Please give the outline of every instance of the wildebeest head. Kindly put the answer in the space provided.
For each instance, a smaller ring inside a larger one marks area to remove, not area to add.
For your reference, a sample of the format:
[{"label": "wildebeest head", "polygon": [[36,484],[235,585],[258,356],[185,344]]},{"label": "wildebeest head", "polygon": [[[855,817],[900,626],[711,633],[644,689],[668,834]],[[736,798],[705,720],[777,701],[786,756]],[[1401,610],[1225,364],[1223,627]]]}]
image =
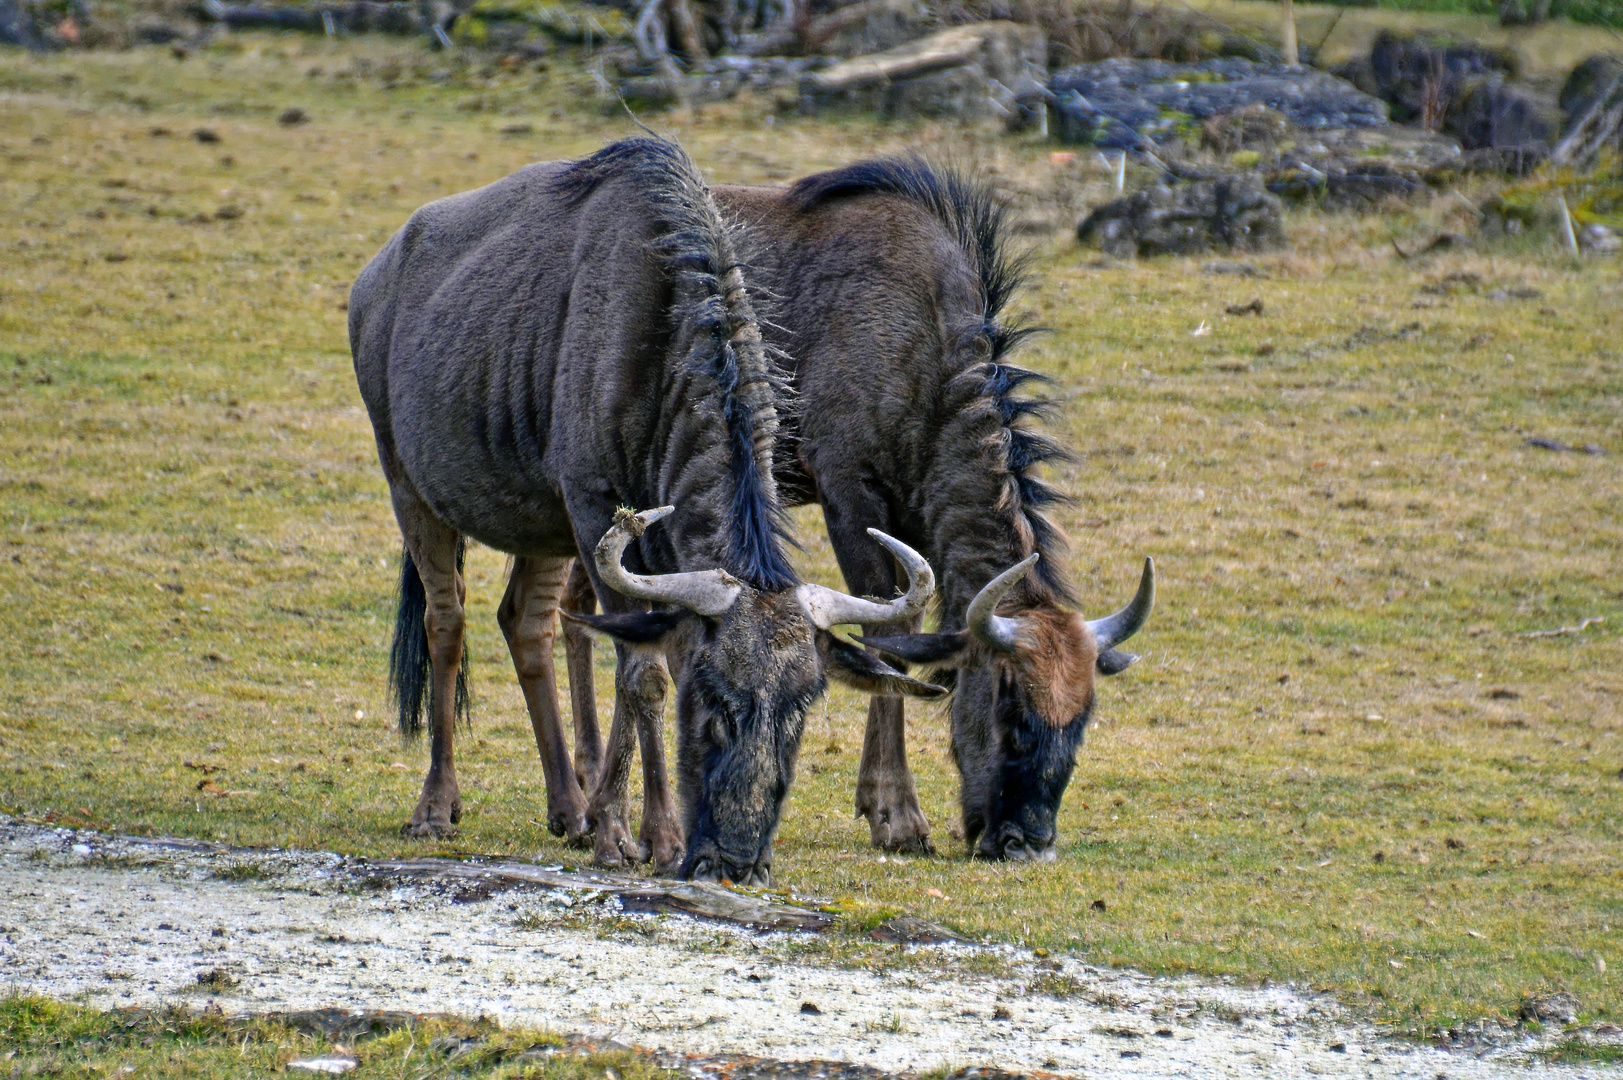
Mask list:
[{"label": "wildebeest head", "polygon": [[628,597],[674,606],[656,610],[580,618],[628,645],[659,646],[671,661],[677,687],[678,747],[688,849],[680,872],[685,877],[763,885],[770,884],[771,844],[791,779],[807,710],[831,678],[866,692],[937,698],[947,690],[912,678],[834,636],[833,626],[909,619],[923,609],[935,587],[930,565],[911,548],[876,530],[868,530],[908,570],[908,593],[887,603],[867,600],[809,583],[774,592],[757,589],[721,569],[648,576],[631,573],[620,562],[630,539],[674,509],[666,507],[633,515],[623,514],[597,545],[594,559],[602,581]]},{"label": "wildebeest head", "polygon": [[954,747],[962,775],[965,837],[980,857],[1024,861],[1052,861],[1058,809],[1075,764],[1075,755],[1094,707],[1094,676],[1119,674],[1139,658],[1116,648],[1140,629],[1154,605],[1154,562],[1147,558],[1136,596],[1126,607],[1106,618],[1089,621],[1049,600],[1006,604],[1009,594],[1040,558],[1035,552],[985,585],[965,610],[965,628],[958,632],[857,639],[885,653],[907,661],[959,669],[953,706],[955,732],[973,733]]}]

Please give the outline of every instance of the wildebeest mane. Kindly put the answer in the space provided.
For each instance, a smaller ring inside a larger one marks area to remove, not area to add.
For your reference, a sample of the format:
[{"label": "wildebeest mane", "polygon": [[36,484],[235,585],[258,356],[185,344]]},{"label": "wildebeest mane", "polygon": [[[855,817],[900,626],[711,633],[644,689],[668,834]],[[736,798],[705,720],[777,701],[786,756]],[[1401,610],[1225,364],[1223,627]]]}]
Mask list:
[{"label": "wildebeest mane", "polygon": [[956,168],[933,164],[917,156],[861,162],[798,180],[788,190],[787,200],[803,212],[828,201],[865,194],[887,194],[909,200],[931,212],[953,236],[975,274],[979,289],[979,310],[964,320],[963,340],[981,339],[985,361],[964,372],[954,383],[969,377],[975,383],[963,409],[993,407],[1003,426],[1003,459],[999,464],[1012,482],[1012,495],[1007,508],[1020,531],[1029,530],[1033,550],[1043,553],[1034,573],[1036,584],[1058,603],[1074,603],[1073,590],[1062,569],[1063,536],[1044,513],[1044,507],[1066,501],[1066,497],[1031,473],[1043,461],[1070,459],[1068,451],[1050,438],[1021,425],[1023,418],[1046,416],[1052,403],[1046,398],[1020,394],[1023,386],[1048,382],[1046,376],[1010,363],[1008,357],[1028,338],[1043,330],[1004,318],[1005,308],[1026,279],[1030,256],[1015,251],[1009,235],[1006,205],[986,182],[972,179]]},{"label": "wildebeest mane", "polygon": [[771,470],[779,413],[790,398],[787,383],[762,340],[739,253],[745,238],[742,231],[722,216],[691,157],[676,143],[656,137],[637,137],[616,142],[565,169],[554,182],[560,194],[576,202],[586,199],[606,178],[625,177],[651,199],[664,231],[652,247],[673,277],[691,286],[670,314],[673,326],[688,329],[693,344],[685,360],[688,370],[714,386],[730,446],[729,570],[758,590],[779,591],[795,586],[799,579],[783,552],[783,543],[793,544],[787,512],[779,498]]}]

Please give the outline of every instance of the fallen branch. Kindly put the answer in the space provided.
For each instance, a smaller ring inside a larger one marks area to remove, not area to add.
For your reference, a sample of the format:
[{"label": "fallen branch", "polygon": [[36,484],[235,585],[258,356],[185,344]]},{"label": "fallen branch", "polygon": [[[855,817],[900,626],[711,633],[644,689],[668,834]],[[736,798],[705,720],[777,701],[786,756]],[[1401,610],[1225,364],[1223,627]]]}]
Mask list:
[{"label": "fallen branch", "polygon": [[616,897],[627,912],[675,913],[727,922],[759,929],[822,931],[835,921],[832,914],[759,898],[711,883],[670,881],[596,872],[579,872],[521,863],[473,863],[436,857],[371,863],[369,868],[376,876],[465,882],[477,893],[529,887],[570,890]]},{"label": "fallen branch", "polygon": [[1589,617],[1584,619],[1576,626],[1559,627],[1554,629],[1530,632],[1520,635],[1527,638],[1533,638],[1550,637],[1580,633],[1590,625],[1604,622],[1604,617]]}]

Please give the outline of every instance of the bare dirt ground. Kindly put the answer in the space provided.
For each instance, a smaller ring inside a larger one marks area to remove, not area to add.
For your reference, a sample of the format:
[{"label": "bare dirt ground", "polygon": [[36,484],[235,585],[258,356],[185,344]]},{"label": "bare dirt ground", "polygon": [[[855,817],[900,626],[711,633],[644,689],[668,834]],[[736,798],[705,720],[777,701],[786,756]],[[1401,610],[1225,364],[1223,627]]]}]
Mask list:
[{"label": "bare dirt ground", "polygon": [[[1490,1078],[1526,1075],[1539,1043],[1498,1028],[1462,1034],[1451,1050],[1388,1039],[1326,995],[1278,985],[1256,988],[1204,980],[1158,978],[1005,948],[962,945],[890,947],[885,963],[854,967],[834,949],[808,949],[809,934],[755,932],[678,916],[624,914],[615,900],[563,890],[486,893],[381,881],[365,861],[332,854],[235,849],[191,841],[142,840],[0,819],[0,987],[111,1008],[213,1000],[228,1012],[267,1013],[337,1007],[480,1016],[630,1045],[692,1053],[745,1053],[781,1060],[830,1059],[907,1072],[980,1065],[1101,1077],[1329,1076]],[[1599,1075],[1610,1068],[1543,1066],[1538,1071],[1573,1076]]]}]

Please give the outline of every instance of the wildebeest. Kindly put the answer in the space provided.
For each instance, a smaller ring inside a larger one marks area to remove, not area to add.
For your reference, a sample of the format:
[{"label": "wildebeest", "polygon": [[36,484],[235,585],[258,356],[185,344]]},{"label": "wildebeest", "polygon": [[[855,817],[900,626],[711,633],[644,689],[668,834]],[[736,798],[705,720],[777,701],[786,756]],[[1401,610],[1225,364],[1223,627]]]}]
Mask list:
[{"label": "wildebeest", "polygon": [[[808,708],[829,675],[883,693],[941,694],[828,633],[832,625],[901,618],[921,610],[934,586],[925,560],[888,537],[876,537],[911,572],[908,594],[889,602],[868,601],[800,582],[784,553],[783,513],[773,474],[779,379],[762,339],[731,227],[724,222],[688,155],[664,140],[632,138],[578,161],[529,166],[496,183],[422,207],[363,271],[351,292],[350,333],[355,366],[404,542],[400,605],[390,666],[404,732],[417,732],[427,695],[432,759],[408,834],[444,835],[462,814],[451,744],[464,686],[462,545],[469,537],[516,557],[499,615],[529,708],[548,788],[548,825],[582,843],[597,820],[599,843],[631,844],[613,831],[613,776],[587,799],[568,760],[552,668],[555,614],[571,560],[579,555],[606,613],[586,621],[615,638],[619,661],[611,748],[640,736],[649,791],[641,838],[661,865],[690,876],[762,882],[770,875],[771,845]],[[675,672],[684,828],[668,802],[660,730],[666,657]],[[633,515],[625,507],[663,507]]]},{"label": "wildebeest", "polygon": [[[1020,261],[1011,256],[1003,205],[986,186],[912,159],[867,162],[802,179],[787,188],[717,187],[716,199],[749,226],[760,250],[751,270],[776,297],[770,339],[789,359],[798,400],[779,442],[778,477],[787,502],[819,501],[845,582],[857,594],[888,595],[896,585],[895,565],[864,540],[866,528],[882,528],[922,551],[942,576],[941,633],[917,635],[917,619],[869,627],[868,644],[902,660],[956,669],[951,746],[960,774],[965,842],[981,857],[1052,860],[1056,815],[1094,706],[1094,677],[1121,672],[1138,657],[1115,648],[1142,627],[1154,601],[1153,564],[1147,560],[1135,600],[1111,617],[1089,622],[1074,614],[1075,590],[1055,556],[1062,539],[1043,511],[1060,496],[1032,474],[1037,464],[1065,456],[1062,447],[1026,426],[1047,404],[1019,392],[1040,377],[1009,362],[1009,355],[1029,332],[1006,322],[1003,310],[1022,279]],[[906,760],[903,701],[897,696],[875,696],[870,704],[856,795],[856,811],[869,819],[872,843],[890,849],[932,850],[929,831]],[[590,603],[582,588],[569,603]]]}]

